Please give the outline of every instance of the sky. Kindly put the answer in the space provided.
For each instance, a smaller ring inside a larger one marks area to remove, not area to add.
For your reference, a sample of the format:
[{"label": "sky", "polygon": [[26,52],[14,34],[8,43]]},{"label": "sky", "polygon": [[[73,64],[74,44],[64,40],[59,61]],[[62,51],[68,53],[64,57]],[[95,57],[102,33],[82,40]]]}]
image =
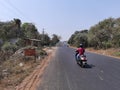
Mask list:
[{"label": "sky", "polygon": [[98,22],[111,17],[114,18],[119,18],[120,16],[120,0],[0,0],[0,21],[10,21],[14,19],[14,18],[18,18],[23,22],[21,23],[27,22],[35,24],[35,25],[40,33],[42,33],[44,27],[44,31],[49,35],[56,34],[59,36],[61,36],[61,40],[64,41],[69,39],[72,34],[76,31],[87,29],[89,30],[91,26],[93,26],[98,23]]}]

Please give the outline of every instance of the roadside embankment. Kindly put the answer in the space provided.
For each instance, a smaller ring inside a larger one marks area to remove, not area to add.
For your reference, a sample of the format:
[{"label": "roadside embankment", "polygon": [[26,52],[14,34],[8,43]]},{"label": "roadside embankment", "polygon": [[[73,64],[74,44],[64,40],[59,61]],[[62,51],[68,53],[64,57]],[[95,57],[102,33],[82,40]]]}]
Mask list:
[{"label": "roadside embankment", "polygon": [[118,48],[112,48],[104,50],[105,49],[98,49],[98,50],[91,48],[86,48],[86,51],[90,52],[104,55],[117,58],[120,58],[120,49]]}]

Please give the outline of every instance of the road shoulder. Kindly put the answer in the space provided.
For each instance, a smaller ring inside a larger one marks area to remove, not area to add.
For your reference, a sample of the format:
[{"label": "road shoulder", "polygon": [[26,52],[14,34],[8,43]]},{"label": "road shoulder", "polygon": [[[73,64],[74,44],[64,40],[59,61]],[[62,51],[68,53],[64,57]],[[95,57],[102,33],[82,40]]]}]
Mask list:
[{"label": "road shoulder", "polygon": [[41,64],[37,66],[35,70],[27,77],[25,78],[21,84],[16,87],[16,90],[36,90],[37,84],[38,86],[41,82],[41,79],[44,72],[44,71],[48,65],[49,63],[52,59],[52,58],[55,54],[55,52],[57,48],[55,47],[51,49],[46,49],[46,50],[48,54],[49,55],[45,58],[43,59],[45,60],[42,60]]}]

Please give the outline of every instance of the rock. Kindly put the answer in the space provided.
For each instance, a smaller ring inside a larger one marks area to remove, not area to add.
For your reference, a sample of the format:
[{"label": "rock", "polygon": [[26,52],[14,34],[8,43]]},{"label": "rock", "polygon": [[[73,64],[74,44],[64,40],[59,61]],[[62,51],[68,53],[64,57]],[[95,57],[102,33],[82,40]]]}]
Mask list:
[{"label": "rock", "polygon": [[19,63],[19,66],[22,67],[23,65],[23,63]]}]

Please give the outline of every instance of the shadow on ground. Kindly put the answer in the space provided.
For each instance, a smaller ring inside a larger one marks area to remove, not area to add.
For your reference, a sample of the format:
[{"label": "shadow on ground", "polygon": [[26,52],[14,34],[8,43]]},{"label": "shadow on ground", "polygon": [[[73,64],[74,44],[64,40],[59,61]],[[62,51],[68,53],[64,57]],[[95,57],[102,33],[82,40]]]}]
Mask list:
[{"label": "shadow on ground", "polygon": [[96,66],[92,64],[87,64],[83,67],[82,68],[80,64],[78,64],[81,68],[90,69]]}]

